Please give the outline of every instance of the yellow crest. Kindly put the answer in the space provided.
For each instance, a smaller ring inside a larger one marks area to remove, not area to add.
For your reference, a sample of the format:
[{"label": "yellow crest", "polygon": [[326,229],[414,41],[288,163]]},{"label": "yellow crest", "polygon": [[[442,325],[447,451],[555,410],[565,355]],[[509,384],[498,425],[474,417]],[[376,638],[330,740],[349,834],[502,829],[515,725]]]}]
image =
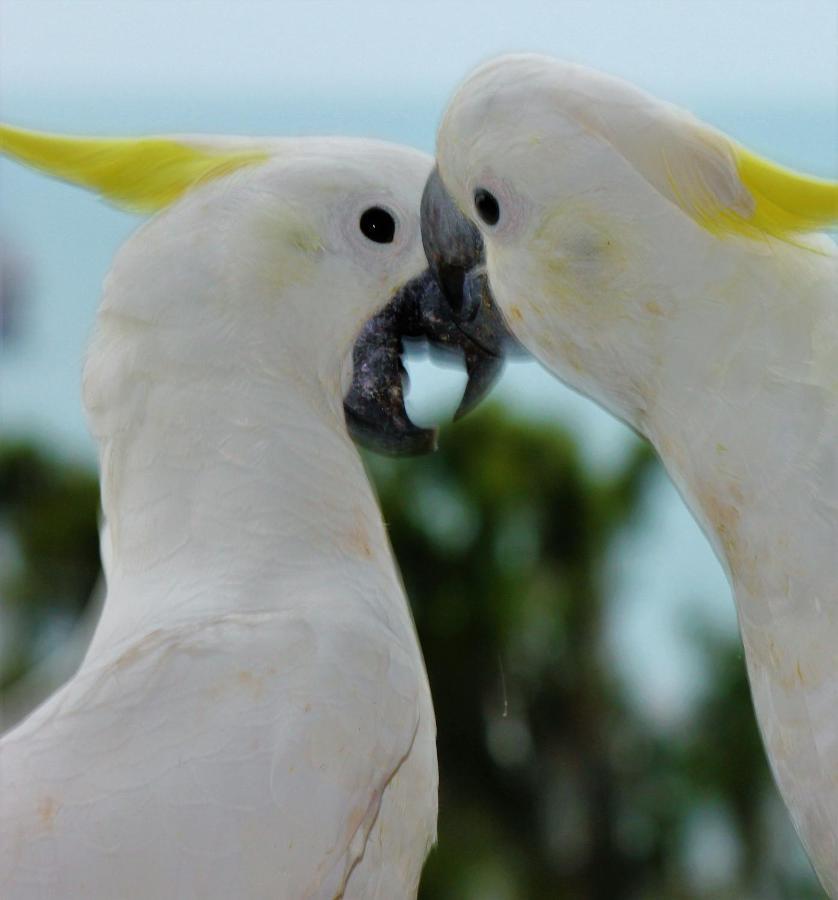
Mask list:
[{"label": "yellow crest", "polygon": [[94,138],[52,135],[24,130],[0,124],[0,152],[62,179],[96,191],[115,204],[133,211],[149,213],[164,208],[197,184],[226,175],[240,168],[262,162],[269,157],[266,153],[249,150],[233,151],[193,146],[177,139],[159,137],[137,138]]},{"label": "yellow crest", "polygon": [[752,224],[761,230],[781,237],[793,232],[813,231],[838,225],[838,183],[801,174],[784,168],[741,147],[736,147],[734,151],[738,174],[754,201]]},{"label": "yellow crest", "polygon": [[660,150],[666,175],[665,193],[702,226],[716,235],[737,234],[758,238],[768,235],[793,242],[796,235],[830,228],[838,225],[838,183],[794,172],[759,156],[714,130],[690,122],[680,124],[681,128],[664,136]]}]

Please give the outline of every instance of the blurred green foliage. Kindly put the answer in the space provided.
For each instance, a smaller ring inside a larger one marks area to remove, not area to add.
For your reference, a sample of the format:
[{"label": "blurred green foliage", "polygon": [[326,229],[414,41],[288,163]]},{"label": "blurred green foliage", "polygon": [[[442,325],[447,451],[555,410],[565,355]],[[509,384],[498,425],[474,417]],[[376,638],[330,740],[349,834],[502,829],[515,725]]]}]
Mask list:
[{"label": "blurred green foliage", "polygon": [[98,518],[99,494],[95,475],[89,469],[67,464],[26,443],[0,443],[0,617],[0,626],[4,632],[0,660],[0,691],[10,686],[42,656],[48,652],[51,640],[67,630],[86,608],[99,574]]},{"label": "blurred green foliage", "polygon": [[[618,472],[603,478],[586,466],[572,437],[557,427],[524,425],[498,410],[485,410],[445,433],[439,453],[412,461],[368,458],[414,612],[434,695],[441,776],[439,842],[425,869],[421,900],[683,900],[703,898],[823,898],[790,833],[769,776],[755,724],[739,643],[697,630],[696,638],[706,661],[707,687],[676,734],[660,731],[620,684],[604,639],[615,592],[605,579],[615,540],[642,517],[644,495],[660,471],[647,448],[638,445]],[[7,575],[0,575],[0,622],[14,633],[13,649],[0,660],[0,684],[10,685],[48,646],[49,622],[82,612],[97,576],[97,490],[93,474],[49,459],[29,446],[0,446],[0,560]]]}]

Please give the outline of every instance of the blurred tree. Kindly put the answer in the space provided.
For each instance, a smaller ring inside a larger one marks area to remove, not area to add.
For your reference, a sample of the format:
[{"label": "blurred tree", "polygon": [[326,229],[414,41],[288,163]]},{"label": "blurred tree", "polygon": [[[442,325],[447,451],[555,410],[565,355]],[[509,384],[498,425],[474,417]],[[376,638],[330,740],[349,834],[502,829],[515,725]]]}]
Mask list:
[{"label": "blurred tree", "polygon": [[98,518],[99,491],[96,476],[88,469],[60,462],[26,443],[0,444],[0,627],[3,631],[2,652],[0,659],[0,691],[11,686],[19,677],[52,649],[79,617],[89,602],[99,573]]},{"label": "blurred tree", "polygon": [[[485,410],[445,433],[439,453],[412,461],[368,458],[415,615],[436,706],[441,780],[439,842],[425,869],[422,900],[620,900],[698,900],[702,898],[822,898],[807,868],[788,861],[801,855],[793,841],[776,840],[776,798],[755,726],[740,648],[736,643],[697,633],[707,661],[707,688],[677,736],[659,733],[625,693],[606,649],[605,634],[614,592],[606,581],[608,555],[616,538],[642,514],[644,492],[659,470],[646,446],[637,445],[617,473],[602,478],[586,467],[571,436],[555,427],[524,425],[498,410]],[[29,664],[47,642],[44,623],[81,611],[97,574],[96,484],[92,474],[48,460],[28,446],[0,447],[0,560],[11,560],[10,576],[0,576],[0,622],[14,621],[19,640],[0,668],[6,684]],[[720,810],[733,864],[710,879],[701,869],[706,858],[694,852],[715,828],[706,811]]]}]

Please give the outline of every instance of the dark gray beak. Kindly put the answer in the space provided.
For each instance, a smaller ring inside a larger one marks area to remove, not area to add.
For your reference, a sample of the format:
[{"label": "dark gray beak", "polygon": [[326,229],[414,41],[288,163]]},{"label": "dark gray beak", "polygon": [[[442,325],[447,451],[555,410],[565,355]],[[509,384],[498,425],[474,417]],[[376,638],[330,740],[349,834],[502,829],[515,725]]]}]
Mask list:
[{"label": "dark gray beak", "polygon": [[[479,230],[460,210],[446,189],[435,166],[426,184],[421,204],[421,223],[423,244],[430,268],[441,288],[447,306],[443,314],[448,316],[460,332],[492,358],[501,359],[506,353],[518,351],[519,345],[506,326],[501,313],[494,301],[485,270],[484,244]],[[477,404],[489,389],[477,377],[472,391],[470,380],[456,417],[463,415]],[[500,367],[492,376],[493,382]]]},{"label": "dark gray beak", "polygon": [[491,387],[502,367],[502,357],[472,338],[455,324],[450,306],[431,271],[427,270],[402,287],[382,311],[366,323],[356,341],[353,351],[353,374],[351,387],[344,400],[345,417],[350,433],[358,443],[375,451],[392,455],[416,455],[436,449],[436,430],[416,427],[407,416],[404,403],[404,382],[406,375],[401,359],[405,338],[427,340],[431,346],[461,353],[468,373],[468,382],[458,413],[479,401]]}]

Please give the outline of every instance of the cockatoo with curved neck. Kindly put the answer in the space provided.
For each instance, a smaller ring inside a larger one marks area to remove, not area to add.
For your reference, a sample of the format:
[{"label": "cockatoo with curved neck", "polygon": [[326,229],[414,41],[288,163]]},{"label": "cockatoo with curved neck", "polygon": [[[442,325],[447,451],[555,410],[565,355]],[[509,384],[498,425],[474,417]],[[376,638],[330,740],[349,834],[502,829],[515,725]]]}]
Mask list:
[{"label": "cockatoo with curved neck", "polygon": [[456,92],[438,130],[438,165],[423,198],[423,235],[427,252],[466,329],[471,316],[496,302],[513,333],[550,371],[621,418],[651,441],[727,571],[734,592],[756,714],[778,786],[825,888],[838,898],[838,398],[838,253],[833,239],[817,231],[838,222],[838,185],[787,171],[759,157],[690,115],[623,82],[587,68],[532,54],[500,58],[481,67]]},{"label": "cockatoo with curved neck", "polygon": [[434,435],[411,424],[404,411],[399,358],[402,334],[421,335],[465,351],[474,403],[497,370],[498,359],[475,345],[439,313],[446,307],[429,276],[420,241],[419,200],[432,161],[411,149],[366,140],[182,138],[105,140],[50,137],[5,127],[0,132],[4,152],[95,190],[128,208],[159,212],[122,247],[107,279],[84,375],[84,400],[100,451],[107,599],[93,641],[77,676],[0,742],[0,896],[7,898],[362,898],[415,898],[423,860],[436,835],[437,783],[434,716],[420,648],[375,498],[347,429],[390,452],[428,450]]}]

